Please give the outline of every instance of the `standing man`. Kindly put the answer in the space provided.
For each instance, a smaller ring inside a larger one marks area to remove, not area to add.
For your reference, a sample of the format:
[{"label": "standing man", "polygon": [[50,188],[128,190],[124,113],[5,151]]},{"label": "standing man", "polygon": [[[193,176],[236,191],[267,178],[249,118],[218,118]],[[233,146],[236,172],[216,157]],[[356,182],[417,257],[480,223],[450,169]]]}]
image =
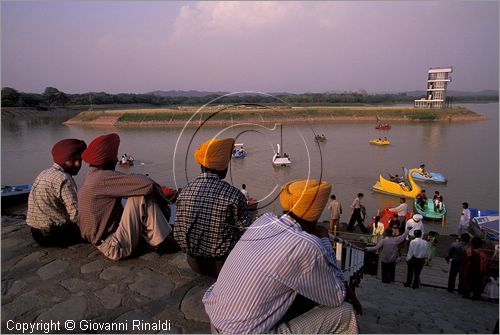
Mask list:
[{"label": "standing man", "polygon": [[247,209],[247,201],[241,191],[223,180],[226,176],[235,139],[227,138],[225,139],[208,139],[195,150],[194,156],[195,160],[201,167],[201,174],[192,181],[180,192],[177,201],[176,223],[174,227],[174,237],[179,243],[183,251],[187,253],[187,261],[193,271],[205,275],[216,277],[230,252],[243,233],[245,228],[251,224],[251,217]]},{"label": "standing man", "polygon": [[406,199],[403,197],[401,197],[400,200],[400,204],[396,207],[390,208],[389,211],[397,213],[398,217],[399,220],[401,225],[404,225],[406,221],[406,217],[408,209],[408,205],[406,203]]},{"label": "standing man", "polygon": [[[147,176],[138,174],[126,174],[115,171],[120,138],[116,133],[96,137],[82,154],[83,160],[89,164],[90,168],[78,193],[79,202],[80,226],[82,237],[94,245],[108,258],[112,260],[118,260],[128,257],[136,247],[142,236],[151,247],[160,252],[175,251],[175,242],[169,235],[172,230],[167,220],[170,213],[169,205],[160,186]],[[128,198],[124,208],[122,205],[122,198]]]},{"label": "standing man", "polygon": [[419,214],[414,214],[413,217],[406,222],[405,230],[406,230],[410,229],[409,234],[409,236],[408,236],[410,240],[414,238],[414,233],[416,230],[420,230],[422,235],[424,232],[424,228],[422,220],[423,220],[423,216]]},{"label": "standing man", "polygon": [[458,286],[458,293],[461,294],[463,293],[463,270],[461,273],[460,271],[464,264],[465,250],[467,249],[470,239],[470,235],[467,233],[462,233],[457,241],[453,242],[451,246],[448,254],[445,259],[449,264],[451,260],[448,283],[448,291],[453,293],[455,286],[456,276],[460,273],[459,277]]},{"label": "standing man", "polygon": [[353,308],[346,300],[352,302],[356,310],[361,314],[361,307],[354,294],[345,281],[336,263],[335,253],[328,238],[328,229],[316,225],[327,202],[332,187],[329,183],[316,180],[296,180],[283,185],[280,194],[280,202],[285,214],[279,217],[272,213],[265,213],[250,226],[231,252],[224,265],[215,284],[208,289],[203,298],[203,302],[214,331],[225,334],[254,333],[295,333],[299,334],[358,333],[357,321]]},{"label": "standing man", "polygon": [[330,200],[331,198],[331,201],[328,207],[329,212],[330,224],[330,232],[334,232],[335,231],[335,227],[339,224],[340,216],[342,213],[342,208],[341,203],[337,200],[335,195],[331,195]]},{"label": "standing man", "polygon": [[248,202],[250,198],[249,196],[249,192],[246,189],[246,184],[242,184],[242,187],[240,191],[242,192],[245,197],[246,201]]},{"label": "standing man", "polygon": [[[425,261],[428,256],[428,242],[421,238],[422,234],[422,230],[415,230],[414,233],[415,238],[410,241],[409,247],[406,259],[408,268],[407,273],[407,279],[404,285],[405,287],[409,287],[410,285],[415,289],[419,288],[420,284],[420,275],[424,265]],[[413,286],[412,283],[412,277],[413,279]]]},{"label": "standing man", "polygon": [[396,261],[399,255],[398,251],[400,243],[406,240],[409,230],[406,230],[403,234],[396,237],[393,235],[397,232],[391,228],[387,228],[385,232],[386,237],[382,240],[375,246],[366,248],[367,251],[374,251],[378,250],[382,248],[380,255],[381,261],[381,265],[382,277],[381,279],[383,283],[391,283],[395,281],[395,275]]},{"label": "standing man", "polygon": [[86,148],[85,142],[77,139],[63,139],[55,144],[52,149],[53,165],[39,174],[36,179],[29,195],[26,223],[30,226],[33,239],[41,246],[58,246],[65,247],[81,241],[78,223],[77,186],[72,176],[77,175],[81,167],[82,153]]},{"label": "standing man", "polygon": [[471,212],[469,208],[469,206],[467,202],[463,202],[462,205],[462,209],[463,207],[459,221],[459,234],[466,233],[468,232],[471,219]]},{"label": "standing man", "polygon": [[357,197],[354,200],[351,206],[352,212],[352,214],[350,220],[346,229],[346,231],[353,231],[355,222],[357,222],[360,228],[363,233],[369,233],[368,229],[364,226],[363,221],[361,214],[362,207],[361,200],[364,196],[363,193],[358,193]]}]

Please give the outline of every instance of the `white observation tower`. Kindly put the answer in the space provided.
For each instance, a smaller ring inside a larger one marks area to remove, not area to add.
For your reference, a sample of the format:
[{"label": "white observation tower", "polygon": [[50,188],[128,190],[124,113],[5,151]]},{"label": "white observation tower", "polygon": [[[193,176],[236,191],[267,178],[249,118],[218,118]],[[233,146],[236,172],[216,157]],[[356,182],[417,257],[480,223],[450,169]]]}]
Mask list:
[{"label": "white observation tower", "polygon": [[446,98],[446,94],[447,84],[452,81],[450,75],[453,71],[453,67],[448,67],[430,68],[428,72],[427,89],[426,93],[426,97],[415,101],[414,108],[441,108],[445,107]]}]

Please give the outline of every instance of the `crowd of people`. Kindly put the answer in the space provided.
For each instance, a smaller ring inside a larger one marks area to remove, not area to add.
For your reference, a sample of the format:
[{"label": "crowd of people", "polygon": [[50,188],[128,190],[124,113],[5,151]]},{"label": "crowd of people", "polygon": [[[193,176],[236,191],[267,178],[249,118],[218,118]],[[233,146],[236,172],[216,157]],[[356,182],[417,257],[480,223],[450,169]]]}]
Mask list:
[{"label": "crowd of people", "polygon": [[[214,333],[252,333],[275,332],[300,333],[358,333],[356,314],[362,314],[362,308],[347,280],[339,269],[329,236],[336,231],[343,213],[341,203],[332,192],[329,182],[314,180],[293,180],[282,185],[278,198],[284,214],[265,213],[254,221],[248,210],[249,195],[245,183],[240,190],[225,181],[234,145],[234,138],[208,139],[194,150],[194,160],[200,167],[200,174],[172,197],[167,198],[161,186],[148,176],[116,171],[120,141],[120,136],[114,133],[96,137],[88,145],[80,139],[63,139],[52,147],[53,165],[36,177],[28,202],[27,223],[34,239],[41,246],[66,246],[84,241],[90,243],[107,258],[116,261],[130,257],[141,243],[160,254],[181,251],[186,253],[186,261],[193,271],[216,279],[202,299]],[[408,271],[405,286],[419,288],[421,272],[426,261],[429,265],[437,239],[426,241],[422,215],[416,214],[407,220],[408,208],[405,198],[400,198],[400,204],[389,210],[394,213],[387,230],[378,215],[372,228],[372,246],[365,249],[372,252],[380,250],[383,283],[395,282],[396,262],[403,257],[402,250],[408,246],[406,257]],[[459,292],[465,296],[480,297],[486,264],[479,239],[473,238],[469,247],[466,233],[453,244],[447,259],[451,264],[448,290],[454,291],[455,277],[459,273]],[[352,232],[356,223],[363,233],[370,233],[365,225],[366,209],[362,202],[364,194],[359,192],[351,205],[351,214],[346,230]],[[73,178],[80,170],[83,161],[90,166],[79,189]],[[466,220],[471,218],[468,204],[464,202],[459,229],[466,229]],[[329,229],[317,224],[325,207],[329,210]],[[175,225],[171,226],[170,209],[175,198]]]}]

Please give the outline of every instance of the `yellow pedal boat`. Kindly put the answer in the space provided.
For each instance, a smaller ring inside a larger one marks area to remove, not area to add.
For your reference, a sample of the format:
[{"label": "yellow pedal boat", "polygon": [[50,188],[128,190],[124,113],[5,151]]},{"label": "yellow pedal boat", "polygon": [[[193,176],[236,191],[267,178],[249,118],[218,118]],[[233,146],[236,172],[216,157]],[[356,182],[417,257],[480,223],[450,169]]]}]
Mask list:
[{"label": "yellow pedal boat", "polygon": [[412,173],[418,171],[418,169],[413,169],[409,171],[408,180],[411,185],[404,185],[401,183],[393,182],[382,177],[382,175],[379,176],[379,181],[372,187],[374,191],[380,192],[388,194],[393,195],[410,198],[414,198],[421,192],[421,188],[416,184],[412,176]]},{"label": "yellow pedal boat", "polygon": [[370,139],[369,142],[370,144],[379,145],[389,145],[391,142],[390,141],[386,139],[387,140],[377,139]]}]

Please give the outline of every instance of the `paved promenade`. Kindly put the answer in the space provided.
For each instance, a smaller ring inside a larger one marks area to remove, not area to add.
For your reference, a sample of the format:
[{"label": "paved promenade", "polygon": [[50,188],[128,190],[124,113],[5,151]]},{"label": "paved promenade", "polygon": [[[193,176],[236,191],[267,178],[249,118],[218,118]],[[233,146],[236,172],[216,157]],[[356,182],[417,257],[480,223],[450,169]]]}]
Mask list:
[{"label": "paved promenade", "polygon": [[[79,244],[66,249],[52,248],[41,248],[34,243],[22,215],[14,216],[2,216],[1,228],[2,294],[2,333],[22,333],[22,327],[36,327],[34,333],[44,333],[46,329],[51,333],[210,333],[209,319],[204,311],[201,299],[204,292],[212,282],[210,278],[194,274],[187,265],[183,253],[160,255],[153,252],[141,251],[133,258],[117,262],[107,260],[90,244]],[[492,333],[499,311],[498,303],[466,300],[443,289],[423,287],[417,290],[403,287],[401,282],[393,285],[383,284],[374,277],[366,275],[356,291],[365,311],[359,319],[360,333]],[[111,331],[106,331],[107,327],[117,327]]]}]

